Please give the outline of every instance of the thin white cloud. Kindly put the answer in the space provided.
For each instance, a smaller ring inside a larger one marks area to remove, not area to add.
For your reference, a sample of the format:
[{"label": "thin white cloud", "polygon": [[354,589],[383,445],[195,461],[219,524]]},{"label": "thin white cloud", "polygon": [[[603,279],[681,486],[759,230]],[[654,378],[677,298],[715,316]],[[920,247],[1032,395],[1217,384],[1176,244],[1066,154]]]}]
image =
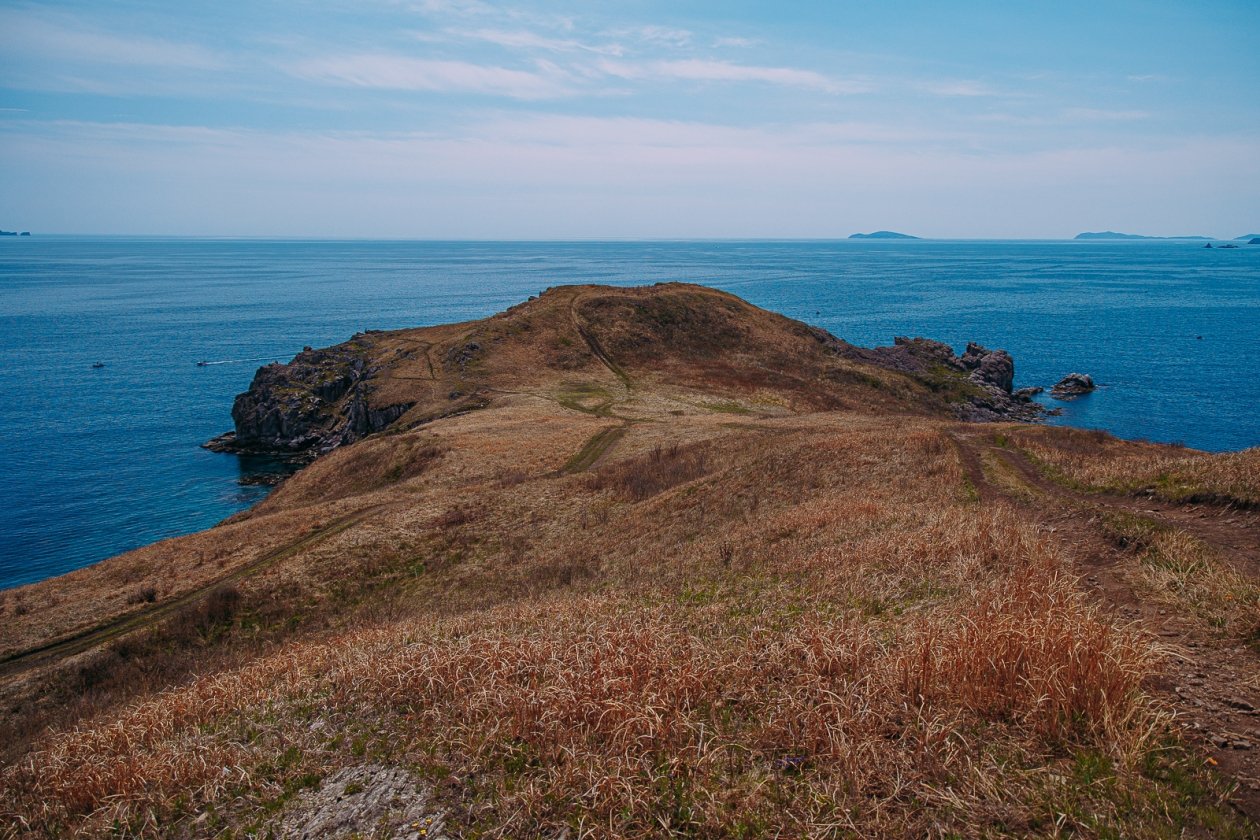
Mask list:
[{"label": "thin white cloud", "polygon": [[496,12],[495,7],[480,0],[421,0],[410,5],[413,10],[430,15],[479,15],[492,14]]},{"label": "thin white cloud", "polygon": [[656,25],[644,25],[613,29],[601,34],[616,38],[631,38],[654,46],[679,48],[689,45],[694,35],[689,30]]},{"label": "thin white cloud", "polygon": [[214,70],[223,68],[227,62],[221,57],[200,45],[130,34],[116,34],[93,27],[85,21],[67,14],[28,10],[0,9],[0,52],[10,59],[20,56],[46,62],[58,69],[68,64],[79,66],[90,64],[193,70]]},{"label": "thin white cloud", "polygon": [[[1260,183],[1254,137],[1063,148],[980,156],[936,143],[940,138],[907,132],[905,143],[866,142],[880,127],[788,124],[751,129],[702,123],[563,117],[517,120],[506,114],[478,125],[449,127],[440,133],[278,132],[171,126],[0,121],[0,137],[13,164],[9,185],[41,228],[109,232],[469,237],[660,236],[835,236],[865,227],[871,217],[905,218],[912,231],[940,235],[1041,235],[1070,224],[1064,235],[1144,206],[1151,208],[1150,230],[1175,227],[1161,208],[1186,206],[1185,217],[1199,212],[1204,180],[1225,185],[1211,197],[1214,208],[1225,201],[1233,218],[1246,214]],[[964,213],[941,213],[964,192],[971,198]]]},{"label": "thin white cloud", "polygon": [[347,86],[390,90],[450,93],[471,93],[506,97],[524,100],[536,100],[562,97],[574,93],[565,82],[562,72],[553,65],[540,64],[540,72],[477,64],[461,61],[421,59],[389,54],[360,54],[306,60],[289,65],[287,70],[297,77]]},{"label": "thin white cloud", "polygon": [[541,50],[560,53],[582,52],[614,56],[622,56],[625,51],[623,47],[615,43],[599,45],[584,43],[575,39],[551,37],[527,30],[477,29],[479,30],[451,30],[451,34],[462,38],[485,42],[512,49]]},{"label": "thin white cloud", "polygon": [[835,94],[867,93],[872,88],[864,81],[836,79],[813,71],[794,68],[745,65],[722,61],[695,59],[678,60],[645,62],[602,61],[597,64],[597,69],[610,76],[627,80],[673,80],[727,82],[758,82],[793,87],[813,89]]},{"label": "thin white cloud", "polygon": [[753,46],[760,42],[752,39],[741,37],[716,37],[713,42],[714,48],[745,48]]},{"label": "thin white cloud", "polygon": [[940,80],[942,81],[921,82],[916,85],[918,89],[933,95],[945,97],[980,97],[999,96],[999,92],[988,85],[981,82],[968,80]]},{"label": "thin white cloud", "polygon": [[1138,110],[1115,110],[1081,107],[1067,108],[1062,112],[1064,117],[1070,120],[1091,121],[1131,121],[1147,119],[1151,117],[1150,112]]},{"label": "thin white cloud", "polygon": [[1161,74],[1133,74],[1126,77],[1129,81],[1144,82],[1164,81],[1168,78]]}]

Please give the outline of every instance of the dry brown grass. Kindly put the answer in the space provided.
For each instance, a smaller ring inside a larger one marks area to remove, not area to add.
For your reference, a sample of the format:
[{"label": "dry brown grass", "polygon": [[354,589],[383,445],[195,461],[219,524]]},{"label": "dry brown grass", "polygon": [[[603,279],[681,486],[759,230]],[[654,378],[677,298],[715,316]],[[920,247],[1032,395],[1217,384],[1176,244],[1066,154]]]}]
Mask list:
[{"label": "dry brown grass", "polygon": [[[364,754],[417,766],[434,778],[464,778],[462,811],[484,836],[539,835],[575,828],[580,836],[632,837],[671,832],[696,836],[824,836],[837,828],[863,835],[1052,833],[1066,829],[1056,801],[1088,805],[1078,829],[1153,819],[1152,814],[1075,785],[1072,767],[1081,751],[1105,755],[1126,798],[1150,796],[1139,768],[1162,724],[1139,685],[1153,663],[1145,642],[1094,613],[1077,590],[1052,542],[1009,510],[950,506],[906,521],[895,533],[866,527],[879,508],[854,500],[846,507],[855,539],[827,549],[798,538],[757,554],[747,538],[693,549],[701,560],[683,577],[653,574],[626,579],[622,594],[567,594],[571,579],[537,587],[540,597],[458,617],[415,616],[320,643],[294,644],[245,668],[202,679],[50,739],[3,777],[7,813],[38,831],[91,835],[116,822],[139,834],[160,834],[191,807],[212,806],[223,824],[238,824],[298,786]],[[729,572],[723,548],[731,545],[739,575]]]},{"label": "dry brown grass", "polygon": [[[569,318],[580,291],[557,293],[563,307],[515,310],[481,324],[373,336],[374,347],[407,359],[380,387],[392,399],[431,387],[434,404],[449,402],[449,383],[425,380],[433,358],[472,336],[494,350],[461,372],[497,390],[490,408],[363,442],[315,462],[248,515],[218,529],[125,556],[69,581],[44,583],[4,597],[5,618],[27,611],[0,642],[45,638],[85,620],[56,599],[109,582],[106,616],[152,585],[159,605],[173,593],[273,550],[279,559],[236,583],[235,590],[97,655],[5,687],[5,709],[28,709],[73,691],[78,667],[96,684],[48,720],[32,715],[0,777],[0,825],[39,836],[263,834],[292,794],[350,763],[404,764],[434,782],[470,836],[689,837],[996,836],[1162,837],[1207,829],[1229,837],[1230,818],[1141,685],[1156,666],[1148,640],[1096,611],[1079,591],[1057,537],[1014,506],[976,503],[942,420],[883,409],[905,405],[917,386],[808,356],[815,339],[774,317],[752,321],[750,358],[712,352],[708,340],[734,340],[724,316],[698,321],[672,304],[638,313],[647,319],[600,333],[600,342],[627,358],[620,376],[586,351]],[[694,348],[690,370],[648,365],[657,332]],[[625,426],[584,473],[565,466],[612,422]],[[850,401],[866,412],[791,413]]]},{"label": "dry brown grass", "polygon": [[1064,429],[1021,431],[1013,436],[1018,445],[1035,458],[1052,477],[1086,490],[1128,493],[1150,492],[1173,502],[1210,502],[1260,508],[1260,447],[1231,453],[1211,454],[1186,449],[1182,447],[1121,441],[1103,433]]},{"label": "dry brown grass", "polygon": [[1104,515],[1104,521],[1111,536],[1135,554],[1139,560],[1143,583],[1150,596],[1220,633],[1254,643],[1260,630],[1260,584],[1228,563],[1210,546],[1190,533],[1135,514],[1112,512]]},{"label": "dry brown grass", "polygon": [[642,501],[670,488],[698,478],[708,471],[708,459],[703,448],[695,447],[684,449],[675,444],[665,446],[658,444],[648,455],[619,461],[599,471],[591,478],[590,485],[594,490],[610,490],[618,497],[632,501]]}]

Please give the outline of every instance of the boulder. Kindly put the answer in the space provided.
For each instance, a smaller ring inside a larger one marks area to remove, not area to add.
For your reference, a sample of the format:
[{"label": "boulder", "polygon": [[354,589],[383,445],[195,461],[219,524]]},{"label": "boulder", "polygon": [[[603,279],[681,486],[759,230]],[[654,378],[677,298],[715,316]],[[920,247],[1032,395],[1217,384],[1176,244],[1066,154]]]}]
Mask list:
[{"label": "boulder", "polygon": [[1050,392],[1053,397],[1062,400],[1072,399],[1093,391],[1096,386],[1091,376],[1074,372],[1069,374],[1053,386]]},{"label": "boulder", "polygon": [[1008,394],[1013,390],[1014,364],[1012,357],[1004,350],[991,351],[978,344],[969,343],[961,361],[964,367],[971,371],[969,378],[978,384],[992,386]]},{"label": "boulder", "polygon": [[1044,392],[1044,388],[1040,386],[1029,386],[1013,391],[1012,396],[1019,400],[1028,401],[1033,397]]}]

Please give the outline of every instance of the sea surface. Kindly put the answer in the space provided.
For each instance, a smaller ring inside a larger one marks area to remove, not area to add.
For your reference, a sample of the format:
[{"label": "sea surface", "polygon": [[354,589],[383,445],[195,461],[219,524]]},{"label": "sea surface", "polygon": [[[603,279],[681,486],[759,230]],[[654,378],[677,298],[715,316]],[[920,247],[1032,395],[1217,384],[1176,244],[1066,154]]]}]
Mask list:
[{"label": "sea surface", "polygon": [[239,485],[241,477],[279,465],[204,451],[199,444],[231,427],[230,407],[261,363],[289,359],[305,345],[328,346],[365,329],[389,329],[482,318],[553,285],[576,283],[638,284],[677,280],[715,286],[863,345],[890,343],[894,335],[937,337],[961,349],[968,340],[1013,353],[1017,385],[1049,385],[1071,371],[1091,373],[1102,387],[1092,395],[1066,405],[1058,422],[1217,451],[1260,445],[1260,245],[1226,250],[1179,242],[911,241],[563,243],[476,243],[35,237],[0,241],[0,588],[36,581],[166,537],[203,529],[261,499],[266,489]]}]

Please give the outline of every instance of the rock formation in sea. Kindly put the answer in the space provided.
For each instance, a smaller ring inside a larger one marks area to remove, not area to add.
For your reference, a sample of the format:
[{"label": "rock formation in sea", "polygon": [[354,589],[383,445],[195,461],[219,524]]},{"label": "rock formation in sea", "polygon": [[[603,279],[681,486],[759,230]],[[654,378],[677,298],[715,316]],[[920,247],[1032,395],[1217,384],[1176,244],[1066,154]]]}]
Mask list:
[{"label": "rock formation in sea", "polygon": [[1091,375],[1072,372],[1067,375],[1052,387],[1050,392],[1053,397],[1062,400],[1072,399],[1093,391],[1096,387]]}]

